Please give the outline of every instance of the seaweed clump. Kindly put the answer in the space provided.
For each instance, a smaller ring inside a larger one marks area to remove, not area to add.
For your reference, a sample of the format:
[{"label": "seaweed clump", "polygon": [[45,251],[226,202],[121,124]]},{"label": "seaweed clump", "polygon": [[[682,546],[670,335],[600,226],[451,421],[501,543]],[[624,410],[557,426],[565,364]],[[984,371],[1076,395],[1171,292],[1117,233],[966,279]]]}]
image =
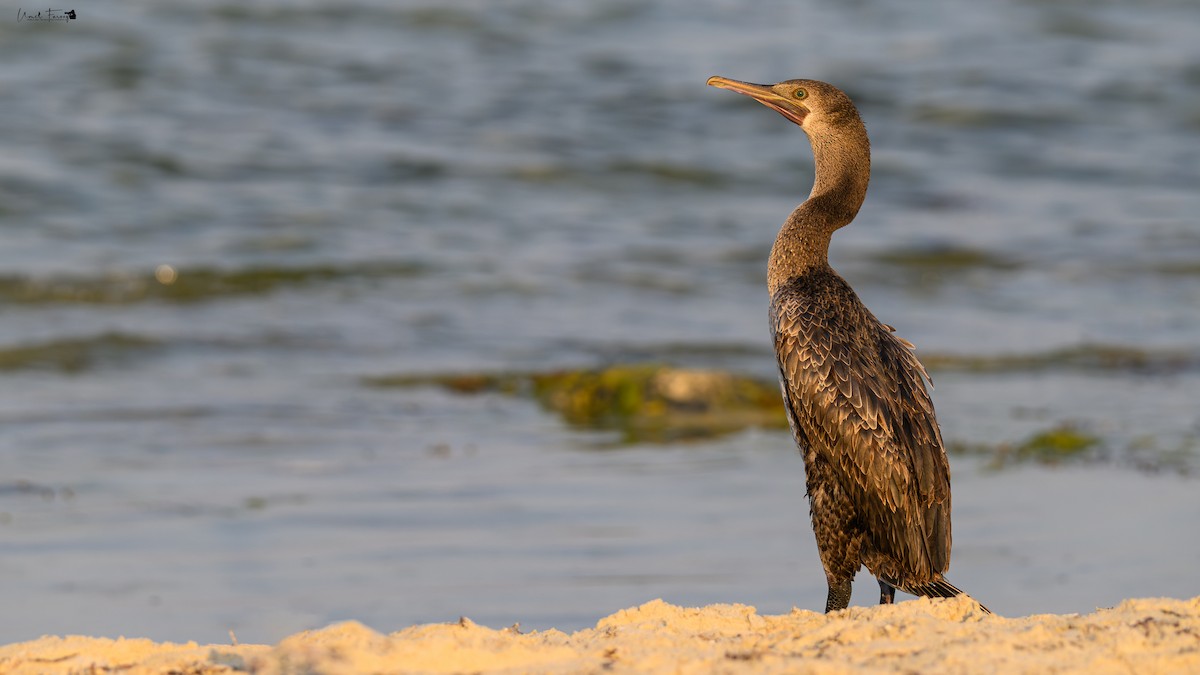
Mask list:
[{"label": "seaweed clump", "polygon": [[530,396],[539,402],[543,408],[561,415],[567,423],[578,428],[620,431],[622,443],[649,442],[662,443],[713,438],[754,427],[783,428],[787,426],[777,386],[756,379],[721,371],[679,368],[651,364],[647,365],[621,365],[598,369],[562,370],[543,373],[469,374],[371,378],[368,383],[378,386],[406,386],[435,385],[459,394],[499,393]]},{"label": "seaweed clump", "polygon": [[1096,453],[1102,446],[1101,439],[1083,430],[1073,423],[1065,422],[1033,434],[1019,442],[997,444],[952,442],[947,446],[950,453],[990,456],[992,468],[1000,469],[1013,464],[1034,463],[1045,465],[1057,465],[1074,461],[1085,461],[1097,459]]}]

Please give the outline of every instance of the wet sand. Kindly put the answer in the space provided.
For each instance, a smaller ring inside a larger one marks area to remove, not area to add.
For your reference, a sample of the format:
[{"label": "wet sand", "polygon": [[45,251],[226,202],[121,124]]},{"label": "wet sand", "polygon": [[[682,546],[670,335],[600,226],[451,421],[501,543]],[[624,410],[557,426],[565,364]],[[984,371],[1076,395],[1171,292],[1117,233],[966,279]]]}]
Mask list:
[{"label": "wet sand", "polygon": [[700,673],[995,672],[1018,673],[1167,673],[1200,672],[1200,596],[1190,600],[1136,599],[1086,615],[1038,615],[1016,618],[985,615],[970,599],[938,600],[917,599],[886,607],[857,607],[829,616],[800,609],[778,616],[760,616],[753,607],[732,604],[686,609],[657,600],[604,617],[595,627],[569,634],[554,630],[522,633],[517,626],[495,630],[464,619],[452,623],[417,625],[386,636],[353,621],[293,635],[274,645],[212,645],[157,643],[148,640],[81,637],[51,637],[0,647],[0,673],[16,675],[116,671],[132,675],[155,673],[317,673],[340,674],[396,672],[447,673]]}]

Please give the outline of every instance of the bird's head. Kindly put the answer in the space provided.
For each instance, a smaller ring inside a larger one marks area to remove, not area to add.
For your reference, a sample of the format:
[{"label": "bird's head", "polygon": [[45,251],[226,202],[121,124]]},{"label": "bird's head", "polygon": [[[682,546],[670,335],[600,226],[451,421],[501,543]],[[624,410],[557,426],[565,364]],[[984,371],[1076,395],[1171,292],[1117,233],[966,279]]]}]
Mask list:
[{"label": "bird's head", "polygon": [[824,127],[835,128],[848,124],[861,124],[861,120],[855,107],[847,95],[837,88],[821,81],[800,79],[789,80],[770,85],[756,84],[716,76],[708,78],[707,85],[729,90],[749,96],[777,112],[809,133],[819,130]]}]

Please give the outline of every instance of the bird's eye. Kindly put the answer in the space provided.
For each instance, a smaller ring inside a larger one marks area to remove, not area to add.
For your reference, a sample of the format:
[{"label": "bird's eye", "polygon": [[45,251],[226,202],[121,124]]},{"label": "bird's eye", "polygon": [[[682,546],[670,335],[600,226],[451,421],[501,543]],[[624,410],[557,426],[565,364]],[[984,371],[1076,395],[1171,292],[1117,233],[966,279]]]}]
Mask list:
[{"label": "bird's eye", "polygon": [[793,97],[798,100],[806,99],[807,95],[807,91],[801,88],[797,89],[793,92]]}]

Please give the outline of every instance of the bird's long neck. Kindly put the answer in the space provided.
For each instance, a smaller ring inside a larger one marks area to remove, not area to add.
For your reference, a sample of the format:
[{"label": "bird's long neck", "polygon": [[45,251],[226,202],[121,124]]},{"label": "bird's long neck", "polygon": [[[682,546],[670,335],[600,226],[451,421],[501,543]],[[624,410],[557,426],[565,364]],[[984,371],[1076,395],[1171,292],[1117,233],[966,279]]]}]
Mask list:
[{"label": "bird's long neck", "polygon": [[852,221],[864,201],[870,176],[870,150],[866,129],[856,114],[839,126],[805,131],[810,135],[815,165],[814,185],[808,199],[795,210],[783,225],[772,249],[768,269],[768,285],[772,297],[780,285],[812,268],[828,266],[828,248],[833,231]]}]

